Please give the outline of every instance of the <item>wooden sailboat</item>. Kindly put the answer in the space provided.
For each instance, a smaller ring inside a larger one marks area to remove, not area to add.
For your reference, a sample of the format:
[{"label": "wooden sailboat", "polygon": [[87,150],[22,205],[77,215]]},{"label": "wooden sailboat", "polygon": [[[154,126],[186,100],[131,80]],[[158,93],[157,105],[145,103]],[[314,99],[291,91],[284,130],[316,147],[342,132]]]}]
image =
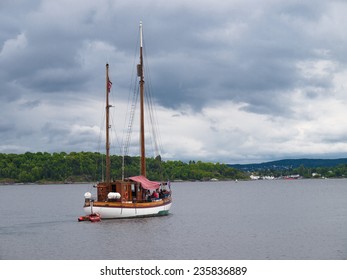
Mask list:
[{"label": "wooden sailboat", "polygon": [[106,63],[106,175],[106,180],[97,184],[97,196],[94,200],[89,192],[85,194],[85,198],[84,211],[87,216],[79,217],[83,220],[91,220],[88,218],[97,216],[103,219],[108,219],[125,218],[167,215],[172,204],[171,190],[169,185],[148,180],[146,176],[145,138],[144,117],[144,81],[142,23],[140,23],[140,61],[137,67],[140,89],[140,142],[141,152],[140,175],[127,178],[120,180],[111,181],[110,158],[109,127],[110,129],[109,120],[109,95],[111,84],[109,77],[109,65]]}]

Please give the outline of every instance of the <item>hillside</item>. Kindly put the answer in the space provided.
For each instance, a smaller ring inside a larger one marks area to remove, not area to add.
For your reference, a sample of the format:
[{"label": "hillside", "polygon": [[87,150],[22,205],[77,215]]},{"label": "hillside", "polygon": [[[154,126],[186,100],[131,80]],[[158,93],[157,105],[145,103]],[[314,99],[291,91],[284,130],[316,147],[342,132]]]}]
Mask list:
[{"label": "hillside", "polygon": [[228,166],[238,169],[238,170],[251,172],[265,170],[290,170],[295,169],[301,166],[303,166],[306,168],[329,167],[335,167],[342,164],[347,164],[347,158],[333,159],[309,159],[303,158],[305,159],[286,159],[254,164],[228,164]]},{"label": "hillside", "polygon": [[[35,183],[58,182],[72,182],[91,181],[93,182],[102,180],[102,174],[105,174],[104,154],[90,152],[52,153],[41,152],[33,153],[28,152],[23,154],[0,154],[0,183],[37,182]],[[246,179],[246,174],[225,164],[213,163],[208,163],[191,161],[187,163],[180,161],[162,161],[159,156],[155,158],[147,158],[147,175],[149,179],[154,180],[207,180],[214,179],[223,180]],[[137,175],[140,169],[140,157],[135,157],[125,156],[124,160],[125,164],[124,176],[127,177]],[[118,179],[122,177],[122,156],[111,155],[111,175],[112,179]]]}]

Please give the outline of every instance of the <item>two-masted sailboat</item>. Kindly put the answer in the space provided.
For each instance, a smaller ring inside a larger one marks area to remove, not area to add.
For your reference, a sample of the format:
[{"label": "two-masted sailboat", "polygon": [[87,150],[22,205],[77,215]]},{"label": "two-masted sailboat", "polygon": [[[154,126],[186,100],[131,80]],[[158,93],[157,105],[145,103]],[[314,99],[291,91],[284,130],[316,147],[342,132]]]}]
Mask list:
[{"label": "two-masted sailboat", "polygon": [[85,220],[96,221],[103,219],[127,218],[153,216],[167,215],[172,204],[171,189],[167,183],[154,182],[147,179],[146,174],[145,139],[144,114],[144,76],[142,23],[140,23],[140,61],[137,67],[137,72],[139,80],[140,96],[140,148],[141,152],[140,171],[140,175],[118,180],[111,180],[109,131],[110,127],[109,122],[109,94],[112,83],[109,78],[109,65],[106,63],[106,175],[106,180],[97,184],[97,197],[93,198],[90,192],[85,193],[84,211],[86,215],[79,218],[79,221]]}]

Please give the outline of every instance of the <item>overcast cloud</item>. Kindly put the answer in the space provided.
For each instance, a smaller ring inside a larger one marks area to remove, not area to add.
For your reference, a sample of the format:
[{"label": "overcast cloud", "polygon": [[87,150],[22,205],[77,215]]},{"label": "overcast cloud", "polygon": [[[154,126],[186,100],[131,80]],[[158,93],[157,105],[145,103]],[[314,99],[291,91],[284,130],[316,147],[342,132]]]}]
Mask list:
[{"label": "overcast cloud", "polygon": [[347,156],[346,88],[347,84],[347,38],[345,28],[347,24],[347,2],[334,0],[300,1],[252,0],[210,1],[176,1],[56,0],[0,0],[0,153],[80,151],[103,151],[102,138],[104,98],[105,62],[110,63],[110,77],[113,82],[115,113],[114,127],[124,128],[123,114],[127,106],[129,88],[135,57],[139,20],[143,21],[146,52],[149,65],[152,94],[156,103],[164,159],[216,161],[228,163],[250,163],[277,159],[306,157],[335,158]]}]

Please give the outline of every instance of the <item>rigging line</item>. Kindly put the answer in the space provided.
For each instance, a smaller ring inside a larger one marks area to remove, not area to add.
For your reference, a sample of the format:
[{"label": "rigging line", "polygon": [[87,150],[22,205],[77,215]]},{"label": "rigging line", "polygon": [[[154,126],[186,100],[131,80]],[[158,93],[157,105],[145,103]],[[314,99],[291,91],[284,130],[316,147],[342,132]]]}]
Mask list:
[{"label": "rigging line", "polygon": [[135,44],[132,68],[133,69],[130,81],[130,84],[128,94],[128,100],[126,112],[124,115],[124,120],[122,140],[122,152],[121,150],[122,158],[122,180],[125,176],[125,157],[129,152],[129,146],[131,139],[132,128],[136,107],[137,99],[136,94],[138,85],[137,84],[137,77],[136,73],[137,67],[134,67],[138,64],[136,62],[139,43],[139,37],[140,29],[138,29],[138,36],[136,36],[137,40],[136,44]]},{"label": "rigging line", "polygon": [[152,105],[153,109],[153,114],[154,130],[156,138],[157,148],[158,155],[160,153],[162,153],[163,149],[162,145],[162,141],[161,137],[160,128],[158,120],[159,120],[157,111],[156,107]]},{"label": "rigging line", "polygon": [[[114,154],[117,154],[116,149],[120,147],[120,143],[119,138],[117,132],[117,127],[115,122],[114,122],[116,111],[114,110],[110,110],[110,120],[111,124],[110,126],[111,134],[110,132],[111,139],[111,143],[116,143],[116,145],[110,145],[114,152]],[[115,99],[116,101],[116,99],[113,86],[112,88],[111,86],[108,93],[110,101],[109,108],[114,108],[114,105],[111,104],[116,104]],[[110,70],[109,72],[109,78],[111,75]]]},{"label": "rigging line", "polygon": [[105,116],[105,111],[104,109],[106,105],[105,103],[106,102],[102,103],[102,109],[101,111],[103,112],[101,118],[99,129],[98,145],[97,150],[100,154],[101,148],[101,140],[103,131],[103,127]]},{"label": "rigging line", "polygon": [[[154,99],[152,93],[152,89],[151,76],[149,64],[147,59],[146,60],[145,68],[147,75],[147,81],[145,93],[147,97],[147,106],[148,108],[151,125],[152,130],[151,132],[154,139],[153,141],[154,147],[153,146],[155,154],[159,156],[162,149],[161,140],[159,131],[159,127],[156,108],[153,104],[154,103]],[[145,42],[144,43],[144,56],[147,58],[147,56]]]},{"label": "rigging line", "polygon": [[160,156],[159,167],[159,172],[161,181],[165,180],[164,179],[163,174],[163,169],[160,152],[161,152],[160,149],[158,141],[158,136],[160,136],[159,131],[156,120],[155,115],[156,110],[154,109],[155,107],[153,104],[153,100],[151,90],[147,91],[149,96],[147,103],[150,126],[152,130],[150,135],[152,136],[152,145],[154,157],[155,159],[159,156]]},{"label": "rigging line", "polygon": [[127,154],[129,150],[129,146],[131,141],[131,137],[133,128],[133,124],[135,117],[136,108],[138,101],[139,93],[138,95],[139,89],[139,87],[138,87],[134,89],[131,110],[129,117],[129,122],[127,131],[124,148],[125,147],[124,153]]},{"label": "rigging line", "polygon": [[[160,154],[160,151],[157,138],[157,130],[155,124],[153,109],[153,104],[151,100],[148,100],[147,104],[148,108],[149,122],[150,134],[152,138],[152,147],[154,156],[156,156]],[[148,99],[150,99],[149,97]]]},{"label": "rigging line", "polygon": [[136,79],[134,79],[134,71],[132,74],[131,82],[131,86],[129,86],[129,91],[128,95],[127,108],[125,112],[123,129],[122,144],[122,148],[124,152],[124,147],[126,144],[128,136],[129,124],[129,120],[130,122],[132,112],[133,102],[134,97],[132,96],[134,95],[133,93],[136,89]]},{"label": "rigging line", "polygon": [[[146,129],[147,132],[149,132],[145,134],[150,137],[150,142],[152,145],[152,151],[155,158],[156,149],[155,140],[155,136],[153,133],[153,124],[152,111],[152,107],[151,102],[152,104],[151,94],[151,90],[150,83],[151,85],[150,73],[147,64],[148,64],[145,45],[144,46],[144,60],[146,63],[144,64],[145,72],[147,73],[146,76],[145,91],[146,113],[148,116],[146,119],[146,124],[147,122]],[[149,141],[145,142],[148,143],[148,142]]]},{"label": "rigging line", "polygon": [[[97,151],[100,155],[100,160],[96,159],[95,161],[96,169],[97,174],[95,174],[95,177],[100,179],[103,180],[103,161],[104,159],[103,154],[101,151],[102,136],[104,132],[104,128],[105,112],[106,114],[105,110],[106,102],[104,101],[100,103],[102,107],[100,111],[101,113],[102,111],[101,118],[99,127],[99,131],[98,142]],[[99,168],[100,164],[101,166],[101,174],[98,172]],[[101,175],[101,179],[99,176]]]},{"label": "rigging line", "polygon": [[[162,150],[160,133],[158,121],[158,116],[156,108],[154,105],[154,99],[152,95],[152,89],[151,76],[149,64],[147,58],[146,45],[144,39],[143,41],[143,47],[145,63],[144,64],[144,71],[147,73],[146,76],[145,93],[147,102],[147,106],[148,110],[147,110],[149,117],[149,122],[151,123],[150,127],[152,128],[152,133],[149,135],[152,135],[153,139],[152,140],[152,148],[154,148],[154,153],[155,151],[154,157],[159,156]],[[162,182],[164,179],[163,168],[161,158],[160,156],[159,167],[159,171]]]},{"label": "rigging line", "polygon": [[[117,125],[114,120],[115,120],[116,110],[111,110],[111,119],[110,117],[111,123],[111,128],[110,126],[111,132],[111,142],[117,143],[117,145],[111,145],[111,146],[114,150],[114,154],[117,154],[117,146],[121,154],[121,146],[118,133],[117,126]],[[113,94],[112,93],[112,88],[110,94],[110,95],[113,99],[113,102],[111,103],[115,104],[115,98]],[[115,108],[112,104],[112,107],[110,108]]]},{"label": "rigging line", "polygon": [[154,105],[154,99],[152,93],[152,89],[148,90],[149,96],[148,100],[149,106],[148,104],[149,110],[150,120],[151,122],[152,134],[154,138],[155,150],[158,153],[156,154],[160,154],[161,148],[159,128],[157,114],[156,108]]},{"label": "rigging line", "polygon": [[147,122],[147,131],[149,132],[148,134],[151,138],[152,149],[154,156],[156,151],[155,146],[156,148],[155,141],[155,135],[153,129],[153,118],[151,102],[151,95],[148,89],[146,92],[146,111],[148,115]]},{"label": "rigging line", "polygon": [[129,110],[130,106],[134,106],[132,105],[133,99],[133,92],[136,88],[137,77],[136,74],[136,67],[137,52],[139,44],[139,36],[140,30],[138,30],[138,36],[136,36],[137,40],[134,50],[133,61],[131,69],[133,69],[131,76],[129,88],[128,93],[128,99],[126,112],[124,115],[123,135],[122,138],[122,149],[124,152],[124,146],[126,143],[127,136],[128,130],[127,125],[129,128],[129,123],[128,118],[131,116],[128,114],[131,114],[131,110]]}]

